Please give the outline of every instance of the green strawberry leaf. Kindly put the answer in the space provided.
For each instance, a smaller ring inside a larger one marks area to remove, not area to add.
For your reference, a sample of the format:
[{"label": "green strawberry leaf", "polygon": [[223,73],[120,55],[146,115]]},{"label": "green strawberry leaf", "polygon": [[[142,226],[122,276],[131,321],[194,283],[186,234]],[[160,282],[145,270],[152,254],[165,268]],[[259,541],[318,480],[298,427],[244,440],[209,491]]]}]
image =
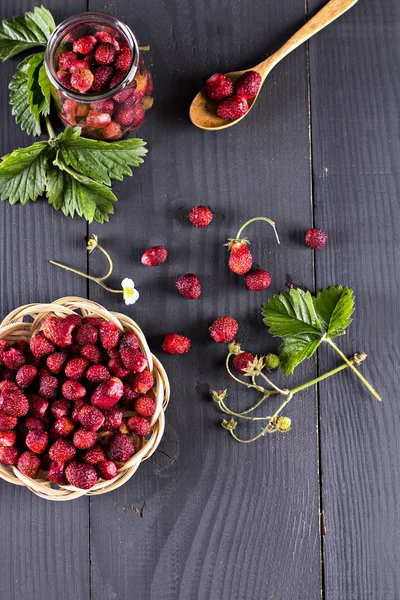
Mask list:
[{"label": "green strawberry leaf", "polygon": [[264,322],[273,336],[282,338],[300,336],[298,335],[307,336],[308,342],[313,339],[322,337],[323,333],[321,324],[316,313],[313,301],[311,294],[300,289],[293,289],[289,291],[276,295],[271,298],[263,305],[262,314],[264,318]]},{"label": "green strawberry leaf", "polygon": [[103,223],[109,220],[109,215],[114,212],[112,203],[118,199],[109,188],[90,179],[74,171],[64,164],[59,155],[57,155],[52,165],[49,165],[47,175],[46,190],[46,194],[48,201],[56,210],[60,210],[67,216],[73,217],[76,215],[83,217],[90,223],[94,220],[99,223]]},{"label": "green strawberry leaf", "polygon": [[317,295],[314,299],[314,305],[324,329],[326,333],[326,337],[331,338],[345,334],[345,330],[351,323],[351,316],[354,311],[354,298],[353,291],[347,287],[339,286],[333,286],[317,293]]},{"label": "green strawberry leaf", "polygon": [[10,103],[12,106],[12,113],[23,130],[26,130],[28,134],[36,136],[41,134],[39,106],[30,106],[30,95],[28,89],[28,81],[32,81],[32,69],[34,69],[36,64],[36,55],[28,57],[20,63],[9,85],[10,93]]},{"label": "green strawberry leaf", "polygon": [[51,93],[51,86],[44,64],[42,64],[39,70],[38,77],[38,81],[41,91],[43,97],[40,103],[39,107],[39,111],[41,115],[46,116],[50,113]]},{"label": "green strawberry leaf", "polygon": [[2,200],[9,200],[10,204],[12,205],[18,202],[25,204],[30,200],[34,201],[44,192],[46,184],[46,170],[49,158],[50,150],[49,146],[47,142],[38,142],[27,148],[18,149],[3,157],[0,167],[0,196]]},{"label": "green strawberry leaf", "polygon": [[142,163],[147,151],[144,140],[134,138],[118,142],[109,143],[80,137],[80,128],[67,127],[57,138],[57,146],[61,152],[65,163],[86,176],[106,185],[111,185],[111,180],[123,180],[124,176],[132,175],[131,166],[137,167]]},{"label": "green strawberry leaf", "polygon": [[0,59],[5,60],[33,47],[42,46],[46,46],[47,41],[51,34],[55,28],[55,22],[50,12],[42,6],[40,7],[35,7],[33,12],[28,12],[23,16],[15,17],[9,20],[4,20],[0,26]]},{"label": "green strawberry leaf", "polygon": [[304,339],[301,337],[287,337],[280,347],[280,367],[283,373],[286,375],[293,373],[295,367],[304,360],[312,356],[322,341],[322,338],[312,340]]}]

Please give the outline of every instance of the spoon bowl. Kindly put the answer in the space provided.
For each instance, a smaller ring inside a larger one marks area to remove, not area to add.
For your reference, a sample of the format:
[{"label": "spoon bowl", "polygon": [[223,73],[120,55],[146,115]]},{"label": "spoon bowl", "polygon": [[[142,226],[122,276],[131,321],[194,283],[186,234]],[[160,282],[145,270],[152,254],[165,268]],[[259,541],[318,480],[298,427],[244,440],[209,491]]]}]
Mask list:
[{"label": "spoon bowl", "polygon": [[204,88],[196,95],[191,104],[189,113],[192,123],[200,129],[215,131],[228,128],[236,124],[249,114],[257,99],[265,80],[272,69],[286,56],[296,48],[332,22],[352,7],[359,0],[330,0],[325,6],[304,25],[278,50],[268,58],[251,69],[226,73],[226,76],[230,78],[234,85],[239,77],[249,70],[257,71],[261,76],[261,81],[259,89],[256,96],[248,101],[249,110],[242,116],[233,120],[228,120],[220,118],[217,114],[217,108],[218,102],[212,100],[208,97]]}]

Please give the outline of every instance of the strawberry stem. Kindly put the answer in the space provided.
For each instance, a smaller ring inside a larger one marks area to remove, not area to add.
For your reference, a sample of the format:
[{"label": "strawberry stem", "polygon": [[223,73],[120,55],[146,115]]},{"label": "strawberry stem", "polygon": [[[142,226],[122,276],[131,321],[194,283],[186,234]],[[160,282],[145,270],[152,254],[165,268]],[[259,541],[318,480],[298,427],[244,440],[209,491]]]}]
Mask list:
[{"label": "strawberry stem", "polygon": [[268,218],[264,217],[256,217],[249,220],[242,225],[237,234],[235,239],[240,239],[243,231],[248,225],[254,222],[259,221],[265,221],[267,222],[273,227],[274,231],[278,244],[280,244],[280,242],[278,234],[276,228],[275,222]]},{"label": "strawberry stem", "polygon": [[56,136],[52,126],[50,120],[48,116],[46,116],[45,119],[46,126],[50,139],[50,141],[57,138],[56,137]]}]

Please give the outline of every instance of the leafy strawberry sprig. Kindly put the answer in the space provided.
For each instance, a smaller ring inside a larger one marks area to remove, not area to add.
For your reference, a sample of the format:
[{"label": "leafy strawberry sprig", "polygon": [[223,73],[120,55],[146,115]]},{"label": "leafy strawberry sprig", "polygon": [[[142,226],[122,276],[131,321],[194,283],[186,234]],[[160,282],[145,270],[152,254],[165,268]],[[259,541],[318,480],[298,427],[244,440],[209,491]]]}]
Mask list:
[{"label": "leafy strawberry sprig", "polygon": [[[44,66],[44,51],[26,57],[19,65],[9,85],[12,112],[22,129],[35,136],[42,134],[41,119],[44,118],[49,135],[48,141],[37,142],[26,148],[18,149],[3,157],[0,167],[0,199],[9,201],[11,205],[18,203],[25,204],[45,194],[49,203],[56,209],[71,217],[78,216],[83,217],[89,222],[104,223],[114,211],[113,204],[117,199],[110,188],[112,180],[119,180],[132,175],[131,167],[139,167],[147,152],[144,141],[136,138],[110,143],[81,138],[80,129],[68,127],[57,137],[54,133],[49,118],[51,107],[51,85]],[[42,6],[24,15],[3,21],[0,27],[0,58],[4,61],[26,50],[46,45],[48,40],[56,25],[50,12]]]}]

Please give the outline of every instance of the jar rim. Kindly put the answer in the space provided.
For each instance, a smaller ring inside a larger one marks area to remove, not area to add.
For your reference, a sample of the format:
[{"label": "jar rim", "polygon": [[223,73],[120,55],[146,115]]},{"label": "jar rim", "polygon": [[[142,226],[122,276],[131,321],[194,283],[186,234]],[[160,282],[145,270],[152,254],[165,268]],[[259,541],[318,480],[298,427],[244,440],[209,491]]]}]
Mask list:
[{"label": "jar rim", "polygon": [[[68,18],[60,23],[53,31],[47,43],[44,59],[44,63],[47,74],[53,86],[57,89],[62,90],[66,97],[82,103],[88,102],[89,103],[104,100],[117,93],[123,89],[133,80],[138,68],[139,58],[139,51],[137,39],[128,25],[108,14],[94,11],[87,11]],[[81,22],[83,18],[89,22],[91,20],[117,30],[122,33],[131,46],[132,56],[132,62],[130,67],[121,81],[114,87],[101,92],[83,94],[76,92],[65,86],[58,80],[53,62],[53,56],[56,49],[63,36],[68,33],[68,29]]]}]

